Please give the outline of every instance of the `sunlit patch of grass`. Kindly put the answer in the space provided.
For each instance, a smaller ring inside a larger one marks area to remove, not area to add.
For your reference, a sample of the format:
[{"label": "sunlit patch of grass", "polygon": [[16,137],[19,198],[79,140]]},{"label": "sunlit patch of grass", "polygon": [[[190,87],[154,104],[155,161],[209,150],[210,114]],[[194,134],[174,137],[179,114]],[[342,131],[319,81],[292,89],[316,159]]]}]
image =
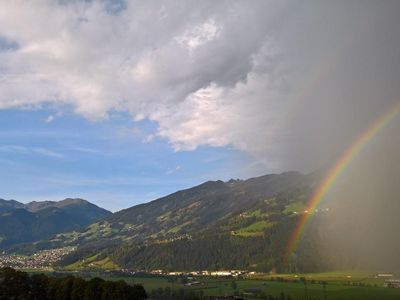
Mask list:
[{"label": "sunlit patch of grass", "polygon": [[265,230],[273,226],[274,224],[273,222],[269,222],[266,220],[261,220],[263,221],[258,221],[251,224],[246,227],[240,229],[232,232],[233,235],[244,236],[244,237],[255,236],[261,236],[263,235]]},{"label": "sunlit patch of grass", "polygon": [[377,279],[373,277],[374,272],[370,272],[353,270],[344,270],[340,271],[336,271],[319,273],[296,273],[261,275],[254,276],[254,278],[263,279],[269,279],[278,277],[290,280],[295,280],[303,277],[310,281],[314,280],[316,281],[339,282],[361,282],[371,284],[375,284],[382,285],[384,281],[383,279]]},{"label": "sunlit patch of grass", "polygon": [[164,222],[170,219],[169,218],[169,217],[171,213],[170,211],[157,217],[157,221],[160,222]]},{"label": "sunlit patch of grass", "polygon": [[190,222],[186,222],[182,224],[175,226],[168,230],[167,233],[177,233],[186,226],[192,223],[189,221]]},{"label": "sunlit patch of grass", "polygon": [[286,206],[283,212],[283,213],[287,214],[297,212],[303,212],[304,210],[304,203],[300,201],[295,201],[297,202],[293,202],[287,205]]},{"label": "sunlit patch of grass", "polygon": [[108,257],[98,260],[98,255],[94,255],[92,256],[87,258],[83,260],[76,262],[65,267],[64,269],[70,271],[77,270],[81,270],[91,268],[96,268],[106,270],[110,270],[119,269],[119,266],[109,258]]},{"label": "sunlit patch of grass", "polygon": [[[195,277],[202,284],[189,287],[182,284],[178,281],[173,283],[168,281],[167,277],[146,278],[132,277],[128,278],[124,277],[112,277],[113,280],[123,279],[132,284],[141,283],[148,292],[160,288],[170,287],[172,289],[182,289],[198,292],[202,291],[206,295],[211,295],[215,296],[222,295],[232,295],[236,292],[242,293],[247,289],[256,289],[261,291],[266,295],[271,295],[279,298],[283,292],[287,298],[289,296],[293,299],[305,299],[305,290],[304,285],[301,281],[285,282],[267,280],[259,278],[257,280],[251,279],[229,279],[205,277]],[[343,282],[328,281],[328,283],[325,287],[326,295],[326,299],[335,300],[346,300],[350,299],[355,300],[373,299],[386,300],[395,300],[400,299],[400,289],[393,289],[378,287],[370,287],[350,286]],[[327,278],[331,278],[347,276],[362,276],[367,276],[367,273],[352,271],[340,271],[338,272],[303,274],[313,278],[320,278],[316,280],[323,280]],[[319,283],[313,283],[309,282],[307,286],[309,299],[324,299],[324,287]],[[281,274],[276,276],[298,276],[302,274]],[[232,281],[236,281],[237,289],[232,289]],[[247,299],[261,299],[248,297]]]}]

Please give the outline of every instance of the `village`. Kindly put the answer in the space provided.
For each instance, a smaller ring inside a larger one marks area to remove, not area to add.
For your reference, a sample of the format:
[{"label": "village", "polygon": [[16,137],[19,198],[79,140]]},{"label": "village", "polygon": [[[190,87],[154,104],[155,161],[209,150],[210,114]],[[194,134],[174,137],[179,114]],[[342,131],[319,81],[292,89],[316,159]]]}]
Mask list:
[{"label": "village", "polygon": [[223,277],[237,277],[246,275],[254,275],[257,273],[255,272],[250,272],[246,270],[221,270],[217,271],[207,270],[196,271],[182,272],[175,271],[173,272],[169,272],[162,270],[153,270],[148,273],[150,273],[156,275],[182,276],[189,276],[187,277],[195,276],[193,277],[202,276]]},{"label": "village", "polygon": [[64,256],[70,253],[76,249],[73,247],[62,247],[64,248],[59,248],[47,250],[43,250],[36,253],[30,256],[19,255],[9,254],[4,253],[0,254],[0,268],[7,267],[18,269],[43,269],[50,268],[54,263],[58,261]]}]

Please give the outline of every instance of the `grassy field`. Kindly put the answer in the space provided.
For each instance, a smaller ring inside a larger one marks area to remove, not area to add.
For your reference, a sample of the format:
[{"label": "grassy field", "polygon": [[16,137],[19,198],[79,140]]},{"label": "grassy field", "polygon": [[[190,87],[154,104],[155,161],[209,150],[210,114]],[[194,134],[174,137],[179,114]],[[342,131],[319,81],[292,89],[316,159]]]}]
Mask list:
[{"label": "grassy field", "polygon": [[98,259],[98,255],[94,255],[94,256],[88,258],[83,261],[79,261],[65,267],[65,270],[69,271],[86,269],[88,267],[106,270],[106,269],[111,270],[117,269],[120,267],[117,265],[112,261],[108,258]]},{"label": "grassy field", "polygon": [[374,285],[383,286],[385,280],[379,279],[373,277],[374,272],[365,272],[349,270],[349,271],[326,272],[324,273],[286,274],[263,275],[259,275],[253,276],[253,279],[266,280],[270,280],[279,277],[288,280],[298,280],[303,277],[308,281],[325,281],[329,283],[335,283],[345,285],[353,283],[360,283],[368,285]]},{"label": "grassy field", "polygon": [[[250,278],[236,279],[226,279],[210,277],[198,277],[194,279],[202,283],[200,285],[190,286],[186,286],[182,284],[179,277],[173,284],[168,276],[141,277],[135,276],[124,276],[120,277],[111,275],[103,272],[99,273],[86,274],[74,273],[75,276],[93,277],[98,276],[110,280],[124,280],[130,284],[142,284],[148,292],[160,288],[182,289],[198,292],[202,291],[204,295],[232,295],[236,292],[242,293],[249,289],[257,289],[261,291],[266,295],[272,295],[275,297],[279,297],[283,291],[286,297],[290,296],[294,300],[305,300],[305,286],[299,279],[305,276],[307,283],[308,300],[400,300],[400,289],[383,288],[384,280],[374,278],[369,274],[361,272],[349,271],[341,272],[298,274],[258,275]],[[320,281],[326,281],[326,297],[325,299],[324,288]],[[245,296],[245,299],[253,300],[261,298],[256,297]],[[236,289],[233,289],[232,284],[233,280],[236,284]],[[277,280],[278,277],[282,279]]]},{"label": "grassy field", "polygon": [[[309,274],[296,274],[274,275],[286,279],[286,282],[271,280],[271,276],[259,276],[255,278],[237,279],[224,279],[200,277],[196,279],[202,284],[189,287],[177,282],[173,283],[169,282],[167,278],[149,278],[133,277],[123,278],[129,283],[140,283],[149,291],[159,288],[169,287],[173,289],[178,289],[182,288],[199,292],[203,291],[204,295],[231,295],[235,292],[244,292],[248,289],[259,289],[267,295],[271,295],[278,297],[282,292],[293,299],[305,299],[305,288],[303,283],[297,280],[301,276],[305,276],[307,281],[307,289],[308,299],[351,300],[396,300],[400,299],[400,289],[383,288],[383,280],[371,278],[360,272],[335,272],[333,273]],[[323,285],[318,281],[326,281],[326,299],[325,297]],[[237,289],[232,289],[232,281],[236,281]],[[255,297],[246,296],[246,299],[260,299]],[[359,284],[371,286],[355,286]],[[107,279],[119,279],[110,277]]]}]

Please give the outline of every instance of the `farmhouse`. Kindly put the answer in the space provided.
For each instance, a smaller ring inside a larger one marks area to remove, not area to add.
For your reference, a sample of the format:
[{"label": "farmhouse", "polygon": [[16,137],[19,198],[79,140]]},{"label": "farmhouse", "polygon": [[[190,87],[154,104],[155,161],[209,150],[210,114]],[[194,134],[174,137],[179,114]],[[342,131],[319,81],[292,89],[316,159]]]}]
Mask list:
[{"label": "farmhouse", "polygon": [[393,274],[391,273],[379,273],[375,275],[375,278],[392,278],[393,276]]},{"label": "farmhouse", "polygon": [[385,280],[385,282],[384,286],[390,288],[400,288],[400,279],[387,279],[389,280]]}]

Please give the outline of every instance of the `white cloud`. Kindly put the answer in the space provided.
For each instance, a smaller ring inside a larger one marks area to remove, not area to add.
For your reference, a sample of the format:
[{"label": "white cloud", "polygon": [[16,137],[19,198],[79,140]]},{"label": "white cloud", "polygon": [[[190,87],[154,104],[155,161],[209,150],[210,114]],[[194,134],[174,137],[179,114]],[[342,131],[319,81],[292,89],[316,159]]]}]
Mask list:
[{"label": "white cloud", "polygon": [[81,152],[91,154],[95,154],[100,153],[100,150],[84,147],[74,146],[73,146],[69,148],[68,149],[68,150],[73,151]]},{"label": "white cloud", "polygon": [[64,155],[61,153],[55,152],[55,151],[44,148],[39,147],[35,147],[31,149],[34,152],[42,155],[45,156],[56,158],[64,158]]},{"label": "white cloud", "polygon": [[176,173],[182,169],[183,168],[179,165],[176,166],[176,167],[169,169],[166,171],[166,175],[172,175]]},{"label": "white cloud", "polygon": [[50,123],[54,121],[55,117],[53,115],[49,115],[45,120],[46,123]]},{"label": "white cloud", "polygon": [[148,135],[144,137],[142,141],[144,142],[142,143],[151,143],[153,141],[154,137],[154,135],[152,134],[148,134]]},{"label": "white cloud", "polygon": [[[191,150],[201,145],[222,146],[230,145],[258,156],[270,167],[279,164],[277,152],[285,135],[288,106],[296,96],[296,91],[286,88],[308,88],[300,85],[313,76],[313,67],[317,69],[320,61],[326,61],[325,53],[331,53],[338,44],[347,45],[343,41],[349,28],[355,28],[353,14],[359,14],[356,20],[369,20],[373,18],[362,18],[364,10],[353,11],[333,6],[308,3],[287,5],[286,1],[215,1],[187,1],[183,2],[129,1],[115,7],[107,1],[0,1],[0,45],[2,40],[13,47],[0,47],[0,109],[39,106],[47,103],[71,106],[77,113],[94,120],[106,119],[111,111],[128,111],[136,122],[147,118],[159,124],[157,135],[167,139],[176,151]],[[315,103],[323,103],[322,99],[337,99],[335,82],[340,82],[331,70],[323,83],[318,81],[318,88],[325,82],[334,83],[324,89],[332,92],[330,97],[309,94]],[[334,63],[335,68],[342,67],[342,74],[349,74],[345,70],[358,70],[358,65]],[[296,63],[297,82],[288,84],[288,72]],[[346,11],[344,21],[336,17]],[[150,142],[153,136],[146,136],[143,142]],[[374,55],[368,55],[366,61],[373,61]],[[324,16],[322,23],[316,16]],[[367,45],[364,49],[375,49]],[[288,68],[287,62],[294,63]]]},{"label": "white cloud", "polygon": [[65,156],[61,153],[45,148],[41,147],[30,147],[18,145],[1,145],[0,147],[0,151],[5,152],[16,153],[28,155],[26,154],[40,154],[40,155],[49,157],[54,158],[64,158]]},{"label": "white cloud", "polygon": [[[266,86],[270,80],[269,70],[264,70],[259,74],[254,73],[264,61],[256,62],[254,58],[270,41],[267,32],[269,19],[264,11],[274,9],[272,5],[259,2],[249,6],[243,1],[228,6],[210,0],[192,7],[195,2],[186,4],[170,3],[161,6],[154,2],[128,2],[127,8],[111,15],[104,2],[73,1],[61,4],[57,1],[42,1],[32,2],[14,1],[0,3],[0,35],[18,45],[14,51],[0,51],[0,108],[27,107],[50,103],[71,105],[76,112],[92,119],[107,118],[109,110],[128,110],[136,121],[147,117],[160,124],[158,135],[168,139],[176,150],[191,150],[202,144],[217,146],[232,144],[242,149],[251,150],[250,143],[240,136],[250,129],[241,127],[252,117],[251,123],[255,123],[266,114],[255,109],[261,100],[249,97],[249,86]],[[267,110],[271,99],[269,93],[262,100]],[[55,119],[50,115],[45,121],[49,123]],[[147,136],[144,142],[150,142],[154,136]],[[268,61],[273,56],[265,56]]]}]

